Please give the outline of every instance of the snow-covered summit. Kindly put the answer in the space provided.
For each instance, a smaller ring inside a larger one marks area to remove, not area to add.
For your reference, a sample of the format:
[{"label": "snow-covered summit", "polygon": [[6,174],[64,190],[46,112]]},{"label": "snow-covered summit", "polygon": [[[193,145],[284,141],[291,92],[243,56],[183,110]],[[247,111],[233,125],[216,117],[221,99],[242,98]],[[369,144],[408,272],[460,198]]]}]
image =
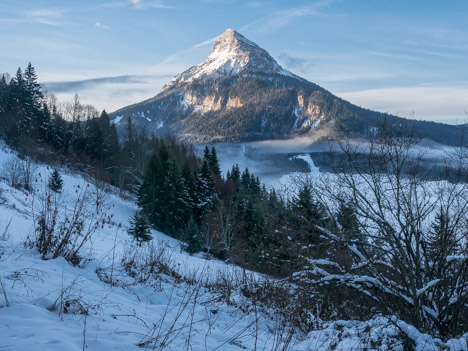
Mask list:
[{"label": "snow-covered summit", "polygon": [[177,76],[162,89],[164,90],[180,83],[189,82],[199,78],[210,76],[229,75],[234,75],[243,71],[256,72],[260,72],[264,74],[280,74],[288,76],[295,77],[292,73],[282,68],[271,56],[268,52],[233,29],[229,28],[216,40],[211,53],[205,61],[200,64],[189,69]]}]

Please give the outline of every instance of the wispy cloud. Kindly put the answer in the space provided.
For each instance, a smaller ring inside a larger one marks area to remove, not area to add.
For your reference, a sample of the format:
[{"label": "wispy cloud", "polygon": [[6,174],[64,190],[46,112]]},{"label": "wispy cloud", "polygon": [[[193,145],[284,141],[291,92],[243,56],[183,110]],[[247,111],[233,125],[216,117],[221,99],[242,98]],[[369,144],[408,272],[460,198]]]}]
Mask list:
[{"label": "wispy cloud", "polygon": [[126,85],[131,84],[145,84],[155,79],[167,79],[172,77],[169,75],[121,75],[123,76],[105,77],[83,80],[71,81],[49,82],[44,83],[47,88],[54,93],[74,93],[98,87],[103,85],[110,84],[114,85],[117,84],[122,84]]},{"label": "wispy cloud", "polygon": [[335,0],[321,0],[308,5],[275,12],[267,16],[258,19],[244,26],[240,30],[241,32],[258,33],[270,33],[288,25],[298,18],[306,16],[314,16],[323,15],[322,9],[325,8]]},{"label": "wispy cloud", "polygon": [[314,64],[311,60],[300,57],[292,56],[286,53],[282,53],[278,55],[278,60],[288,69],[293,70],[302,74],[306,74],[309,70]]},{"label": "wispy cloud", "polygon": [[44,83],[47,90],[51,93],[55,94],[60,101],[67,101],[72,99],[75,94],[79,94],[82,101],[87,104],[91,104],[100,109],[105,109],[108,111],[113,111],[117,109],[149,98],[155,95],[160,89],[172,76],[165,74],[148,74],[146,75],[130,75],[114,76],[72,81],[57,81]]},{"label": "wispy cloud", "polygon": [[26,20],[30,20],[30,21],[43,24],[56,26],[62,24],[60,21],[63,15],[64,11],[55,9],[41,9],[39,10],[27,11],[24,16]]},{"label": "wispy cloud", "polygon": [[188,50],[201,47],[205,47],[205,46],[213,44],[218,38],[218,36],[212,38],[197,44],[196,44],[190,48]]},{"label": "wispy cloud", "polygon": [[142,9],[143,8],[158,8],[167,9],[174,8],[174,6],[168,5],[162,0],[127,0],[136,8]]},{"label": "wispy cloud", "polygon": [[101,22],[96,22],[95,25],[96,27],[101,29],[108,30],[110,29],[110,27],[102,24]]},{"label": "wispy cloud", "polygon": [[62,25],[60,20],[63,16],[64,10],[40,9],[42,10],[36,10],[24,12],[21,16],[17,17],[6,17],[0,18],[0,23],[38,23],[47,25],[56,26]]},{"label": "wispy cloud", "polygon": [[161,62],[151,68],[151,72],[154,72],[155,74],[159,74],[163,72],[171,73],[173,76],[180,73],[193,66],[203,61],[209,54],[212,43],[218,38],[216,37],[210,39],[194,45],[189,48],[175,53],[169,56]]}]

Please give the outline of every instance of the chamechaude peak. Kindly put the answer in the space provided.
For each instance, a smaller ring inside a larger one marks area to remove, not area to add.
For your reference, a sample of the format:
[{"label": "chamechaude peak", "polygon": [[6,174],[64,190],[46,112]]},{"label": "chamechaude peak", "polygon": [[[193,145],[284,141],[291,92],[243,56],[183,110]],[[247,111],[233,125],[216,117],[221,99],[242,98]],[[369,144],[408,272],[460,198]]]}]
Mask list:
[{"label": "chamechaude peak", "polygon": [[[114,122],[122,131],[129,118],[134,125],[156,135],[164,135],[169,134],[187,138],[196,142],[231,141],[250,141],[272,139],[284,139],[307,135],[313,139],[338,139],[344,135],[358,137],[364,136],[379,126],[388,115],[359,107],[337,97],[321,87],[286,70],[264,49],[230,27],[214,41],[211,53],[203,62],[186,70],[175,77],[163,87],[159,93],[152,98],[120,109],[110,114]],[[456,127],[445,125],[434,128],[434,123],[417,121],[422,136],[443,143],[450,143],[457,135]],[[408,123],[407,119],[391,116],[401,123]]]}]

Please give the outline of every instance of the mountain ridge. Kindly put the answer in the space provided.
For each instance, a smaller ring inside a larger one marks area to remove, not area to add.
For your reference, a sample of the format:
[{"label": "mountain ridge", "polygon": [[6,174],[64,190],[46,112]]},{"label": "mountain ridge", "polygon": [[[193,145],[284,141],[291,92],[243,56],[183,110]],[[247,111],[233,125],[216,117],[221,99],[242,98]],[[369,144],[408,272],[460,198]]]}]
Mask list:
[{"label": "mountain ridge", "polygon": [[122,108],[109,115],[121,130],[129,117],[138,126],[157,135],[171,134],[190,139],[195,142],[234,141],[253,141],[271,139],[286,139],[298,136],[309,136],[313,139],[338,139],[345,135],[353,137],[362,137],[381,125],[385,118],[390,117],[400,124],[416,123],[422,137],[430,138],[440,143],[453,145],[459,131],[459,127],[424,121],[414,121],[362,108],[340,98],[323,88],[282,68],[268,52],[233,29],[228,29],[214,42],[212,52],[205,61],[182,72],[165,85],[156,96],[138,103]]}]

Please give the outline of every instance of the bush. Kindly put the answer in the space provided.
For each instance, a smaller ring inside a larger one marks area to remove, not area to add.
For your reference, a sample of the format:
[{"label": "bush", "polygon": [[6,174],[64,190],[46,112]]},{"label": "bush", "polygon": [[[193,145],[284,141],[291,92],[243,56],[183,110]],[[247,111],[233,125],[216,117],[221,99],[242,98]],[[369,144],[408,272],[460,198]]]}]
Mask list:
[{"label": "bush", "polygon": [[17,159],[12,157],[12,158],[8,159],[3,163],[2,168],[2,176],[7,182],[10,187],[20,188],[22,184],[22,168],[20,163]]},{"label": "bush", "polygon": [[67,260],[73,263],[79,263],[79,258],[78,254],[80,250],[91,238],[96,231],[111,219],[104,211],[100,212],[95,211],[94,204],[92,197],[92,190],[89,184],[75,186],[74,196],[71,200],[72,204],[67,206],[67,199],[64,194],[56,193],[48,186],[42,186],[32,192],[32,212],[34,224],[34,234],[33,243],[38,249],[41,254],[43,259],[55,258],[62,256]]},{"label": "bush", "polygon": [[11,187],[19,188],[23,188],[29,192],[32,188],[32,180],[35,174],[36,166],[32,159],[28,157],[24,159],[18,159],[15,157],[11,157],[3,163],[3,177]]}]

